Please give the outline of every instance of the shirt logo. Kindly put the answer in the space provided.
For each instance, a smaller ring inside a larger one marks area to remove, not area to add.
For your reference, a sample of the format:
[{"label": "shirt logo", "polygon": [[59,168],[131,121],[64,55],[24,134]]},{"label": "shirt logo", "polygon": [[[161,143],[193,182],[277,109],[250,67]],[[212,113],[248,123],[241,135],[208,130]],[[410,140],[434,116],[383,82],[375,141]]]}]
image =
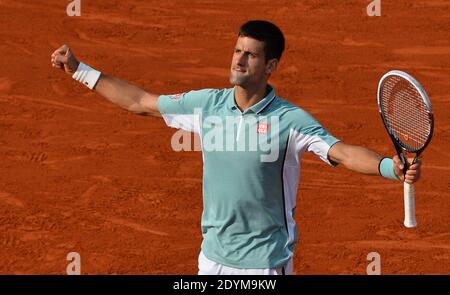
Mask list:
[{"label": "shirt logo", "polygon": [[180,93],[178,94],[170,95],[170,98],[176,100],[177,100],[183,97],[184,93]]},{"label": "shirt logo", "polygon": [[269,124],[268,123],[258,122],[257,133],[262,134],[267,134],[269,128]]}]

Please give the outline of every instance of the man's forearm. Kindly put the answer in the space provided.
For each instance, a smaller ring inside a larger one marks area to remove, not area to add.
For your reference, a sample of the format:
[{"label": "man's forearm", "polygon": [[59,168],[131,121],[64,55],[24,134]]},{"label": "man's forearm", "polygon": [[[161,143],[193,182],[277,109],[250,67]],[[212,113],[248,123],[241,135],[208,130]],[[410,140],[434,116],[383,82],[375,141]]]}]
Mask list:
[{"label": "man's forearm", "polygon": [[113,103],[125,109],[138,114],[155,115],[159,115],[157,108],[157,95],[148,93],[144,90],[138,87],[118,78],[102,74],[94,90],[101,95]]},{"label": "man's forearm", "polygon": [[378,167],[379,163],[382,158],[383,157],[376,153],[375,152],[363,147],[350,145],[348,148],[351,155],[347,161],[343,163],[348,169],[358,172],[366,174],[379,175]]},{"label": "man's forearm", "polygon": [[361,173],[368,174],[379,175],[378,166],[382,156],[373,151],[363,147],[354,145],[345,144],[340,142],[336,144],[330,149],[329,154],[330,159],[338,163],[342,164],[347,168],[354,171]]}]

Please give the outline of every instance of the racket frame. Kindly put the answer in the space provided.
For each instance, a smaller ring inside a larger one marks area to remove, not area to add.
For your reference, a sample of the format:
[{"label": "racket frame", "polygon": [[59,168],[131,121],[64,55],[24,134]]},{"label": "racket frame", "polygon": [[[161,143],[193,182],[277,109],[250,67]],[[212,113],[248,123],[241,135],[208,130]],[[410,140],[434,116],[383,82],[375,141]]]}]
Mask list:
[{"label": "racket frame", "polygon": [[[407,164],[403,154],[402,150],[411,153],[416,153],[416,159],[420,155],[430,142],[432,138],[434,127],[434,117],[432,109],[431,103],[427,94],[424,89],[418,81],[413,77],[407,73],[397,70],[392,70],[385,74],[380,80],[378,85],[377,98],[378,109],[380,114],[382,118],[383,123],[396,149],[397,153],[405,165]],[[424,145],[418,150],[413,150],[406,146],[400,141],[398,141],[391,131],[391,128],[387,125],[386,121],[385,116],[381,108],[381,103],[380,99],[383,88],[383,83],[385,79],[390,76],[398,76],[405,79],[412,84],[419,93],[428,109],[430,116],[431,121],[430,130],[430,135]]]}]

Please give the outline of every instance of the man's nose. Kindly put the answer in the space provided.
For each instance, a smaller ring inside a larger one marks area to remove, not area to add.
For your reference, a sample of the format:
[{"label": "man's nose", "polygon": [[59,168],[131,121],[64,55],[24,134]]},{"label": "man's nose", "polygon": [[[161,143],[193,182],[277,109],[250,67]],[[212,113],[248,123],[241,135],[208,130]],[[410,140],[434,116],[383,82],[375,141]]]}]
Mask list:
[{"label": "man's nose", "polygon": [[236,59],[237,64],[241,66],[245,65],[246,61],[246,57],[244,53],[238,53],[237,56],[237,61]]}]

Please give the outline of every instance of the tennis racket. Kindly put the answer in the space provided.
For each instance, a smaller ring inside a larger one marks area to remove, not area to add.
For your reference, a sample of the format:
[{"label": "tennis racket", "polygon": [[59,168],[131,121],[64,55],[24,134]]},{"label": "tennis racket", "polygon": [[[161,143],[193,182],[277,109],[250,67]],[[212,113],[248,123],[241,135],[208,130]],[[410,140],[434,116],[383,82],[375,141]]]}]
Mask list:
[{"label": "tennis racket", "polygon": [[[401,71],[395,70],[387,73],[380,79],[378,87],[377,99],[380,114],[387,131],[404,166],[404,174],[408,168],[406,157],[407,153],[415,154],[414,159],[412,163],[414,164],[431,140],[433,131],[434,122],[434,118],[430,101],[425,91],[418,81],[408,74]],[[414,185],[404,182],[404,204],[405,214],[404,225],[408,228],[416,227],[415,208],[415,200]]]}]

